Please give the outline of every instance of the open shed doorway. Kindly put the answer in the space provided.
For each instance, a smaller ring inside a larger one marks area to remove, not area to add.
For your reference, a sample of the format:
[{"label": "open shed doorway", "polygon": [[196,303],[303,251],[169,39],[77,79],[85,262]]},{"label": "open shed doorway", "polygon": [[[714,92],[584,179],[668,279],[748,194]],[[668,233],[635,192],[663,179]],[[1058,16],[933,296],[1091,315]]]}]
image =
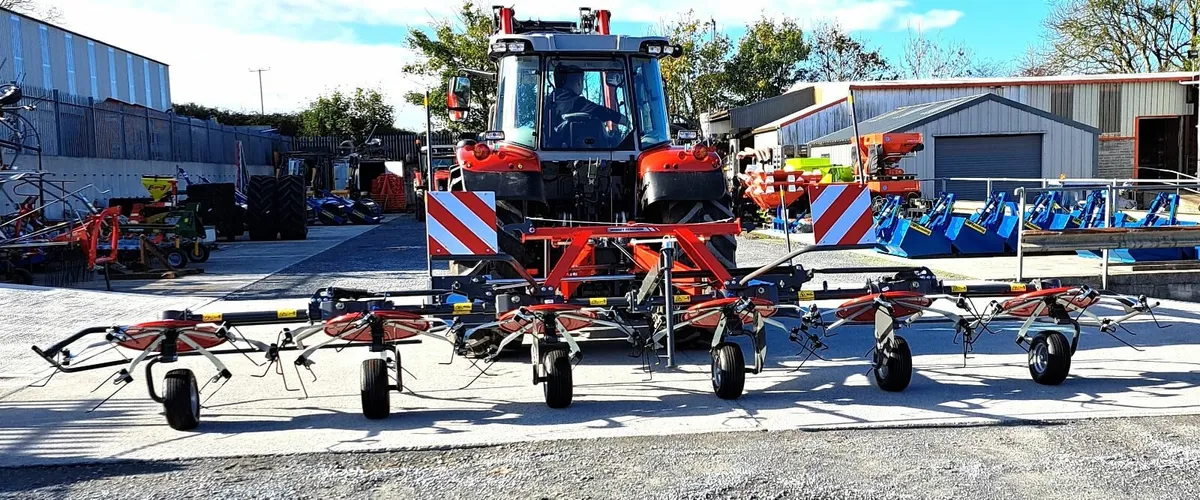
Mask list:
[{"label": "open shed doorway", "polygon": [[1195,152],[1196,137],[1192,116],[1171,116],[1169,117],[1139,117],[1136,122],[1135,135],[1135,176],[1140,179],[1177,179],[1176,171],[1189,177],[1196,175]]}]

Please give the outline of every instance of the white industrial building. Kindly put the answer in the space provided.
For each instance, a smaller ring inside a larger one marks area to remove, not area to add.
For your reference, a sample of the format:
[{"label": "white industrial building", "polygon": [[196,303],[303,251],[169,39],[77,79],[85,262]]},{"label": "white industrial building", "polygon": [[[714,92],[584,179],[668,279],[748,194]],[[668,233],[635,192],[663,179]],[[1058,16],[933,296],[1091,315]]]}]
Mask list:
[{"label": "white industrial building", "polygon": [[91,98],[97,101],[112,99],[161,111],[171,108],[168,64],[110,45],[74,32],[10,10],[0,9],[0,61],[5,61],[0,70],[0,81],[19,81],[24,87],[42,89],[48,92],[54,90],[82,98]]},{"label": "white industrial building", "polygon": [[[1196,174],[1196,126],[1195,85],[1184,85],[1196,79],[1196,72],[1167,73],[1095,75],[1073,76],[798,84],[795,91],[804,90],[815,97],[813,104],[758,126],[740,138],[740,146],[807,145],[814,140],[849,126],[851,122],[847,98],[853,92],[856,118],[861,122],[903,107],[948,100],[988,93],[1100,130],[1098,151],[1063,152],[1094,157],[1096,175],[1112,178],[1172,176],[1150,169],[1161,169]],[[995,172],[994,176],[1005,176],[1007,172]]]},{"label": "white industrial building", "polygon": [[[857,132],[861,135],[881,133],[922,133],[924,149],[900,161],[899,166],[923,179],[1006,177],[1030,179],[1066,177],[1073,178],[1095,178],[1095,168],[1099,147],[1099,129],[990,93],[982,93],[977,95],[903,107],[859,123]],[[847,127],[809,142],[811,157],[828,157],[836,164],[852,164],[855,151],[853,146],[854,128]],[[960,199],[983,200],[987,193],[987,182],[950,181],[945,183],[927,181],[922,184],[922,192],[931,195],[943,189],[956,194]],[[1040,183],[994,182],[993,190],[1010,192],[1018,185],[1040,187]]]}]

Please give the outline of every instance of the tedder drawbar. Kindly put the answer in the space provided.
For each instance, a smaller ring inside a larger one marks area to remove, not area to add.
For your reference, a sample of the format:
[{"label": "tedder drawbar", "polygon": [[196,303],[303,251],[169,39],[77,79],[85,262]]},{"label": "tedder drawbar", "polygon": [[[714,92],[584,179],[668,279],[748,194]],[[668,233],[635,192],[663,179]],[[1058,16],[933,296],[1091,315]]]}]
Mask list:
[{"label": "tedder drawbar", "polygon": [[[533,383],[543,385],[546,405],[567,408],[573,399],[572,363],[583,357],[579,339],[621,338],[645,354],[665,352],[671,365],[675,337],[700,332],[711,352],[712,388],[721,399],[741,397],[746,373],[758,374],[765,368],[767,335],[776,330],[817,357],[834,330],[865,324],[874,331],[875,345],[870,357],[877,386],[890,392],[906,389],[912,374],[912,353],[899,331],[920,319],[951,322],[965,354],[991,323],[1005,319],[1021,321],[1016,341],[1028,351],[1028,368],[1035,382],[1053,385],[1065,381],[1079,337],[1083,315],[1103,333],[1114,335],[1123,321],[1153,311],[1147,300],[1110,295],[1085,287],[1063,287],[1046,282],[955,284],[939,281],[929,269],[911,267],[812,269],[787,263],[807,252],[868,248],[870,244],[801,248],[763,267],[723,268],[704,242],[716,235],[734,235],[741,231],[737,220],[687,224],[601,224],[566,227],[534,227],[527,221],[521,229],[525,242],[541,242],[558,256],[543,277],[535,278],[509,255],[496,252],[494,233],[466,246],[483,249],[474,253],[454,253],[440,240],[436,217],[457,198],[490,193],[431,193],[429,237],[432,259],[473,262],[472,271],[464,275],[432,277],[429,291],[372,291],[331,287],[315,291],[306,308],[236,313],[165,311],[158,320],[138,324],[86,328],[54,345],[33,350],[63,373],[120,366],[110,381],[122,387],[133,381],[137,367],[143,367],[151,398],[163,405],[169,426],[180,430],[197,427],[202,401],[197,377],[187,368],[166,372],[161,396],[155,388],[152,367],[190,356],[204,356],[214,369],[205,379],[219,388],[233,376],[220,357],[233,354],[259,356],[281,376],[284,362],[309,370],[321,350],[361,345],[373,354],[360,365],[362,413],[372,420],[390,415],[390,392],[404,389],[399,345],[418,342],[422,336],[447,341],[458,355],[473,355],[492,362],[504,351],[529,343]],[[889,274],[855,289],[804,289],[819,274],[885,272]],[[239,326],[301,323],[283,328],[273,341],[254,340],[239,332]],[[1125,312],[1117,317],[1099,317],[1088,309],[1104,299],[1117,303]],[[97,351],[112,348],[134,351],[135,357],[101,361],[94,359]],[[596,250],[614,248],[623,257],[609,264],[597,263]],[[747,337],[753,361],[748,366],[736,337]],[[492,278],[500,266],[509,268],[519,278]],[[816,301],[845,299],[838,307],[821,308]],[[980,308],[972,298],[996,297]]]}]

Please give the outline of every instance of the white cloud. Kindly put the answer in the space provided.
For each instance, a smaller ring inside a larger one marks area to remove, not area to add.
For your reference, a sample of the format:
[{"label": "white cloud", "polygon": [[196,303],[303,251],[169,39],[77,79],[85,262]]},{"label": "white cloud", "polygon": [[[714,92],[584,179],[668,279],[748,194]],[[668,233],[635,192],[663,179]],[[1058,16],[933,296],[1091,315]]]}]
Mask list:
[{"label": "white cloud", "polygon": [[952,26],[957,23],[964,13],[956,10],[933,9],[921,14],[908,13],[900,17],[898,25],[901,29],[910,29],[921,31],[946,28]]},{"label": "white cloud", "polygon": [[[413,128],[424,122],[421,110],[403,103],[402,94],[436,82],[424,82],[401,71],[403,64],[416,58],[403,44],[403,28],[421,29],[433,19],[455,14],[460,0],[182,0],[46,0],[64,11],[66,26],[85,35],[170,64],[172,97],[175,102],[195,102],[238,110],[258,110],[259,102],[257,77],[250,68],[270,67],[263,77],[267,111],[294,111],[330,88],[381,87],[397,110],[399,124]],[[902,23],[919,23],[923,30],[953,25],[963,13],[949,10],[931,10],[921,14],[907,12],[912,2],[903,0],[695,0],[681,5],[635,0],[582,0],[576,3],[559,0],[510,0],[519,18],[574,19],[580,5],[613,10],[613,21],[655,24],[690,9],[700,17],[714,17],[724,30],[764,16],[791,16],[806,24],[833,19],[848,30],[876,30]],[[351,26],[371,25],[373,36],[369,44]],[[390,28],[397,32],[394,38],[378,35]]]}]

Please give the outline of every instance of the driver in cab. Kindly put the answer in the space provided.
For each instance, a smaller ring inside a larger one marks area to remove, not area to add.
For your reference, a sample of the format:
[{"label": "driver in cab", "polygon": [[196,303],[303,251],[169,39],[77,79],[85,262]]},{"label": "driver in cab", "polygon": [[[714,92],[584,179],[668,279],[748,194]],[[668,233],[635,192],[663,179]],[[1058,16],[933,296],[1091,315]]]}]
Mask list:
[{"label": "driver in cab", "polygon": [[552,94],[552,99],[555,112],[561,117],[569,114],[584,113],[602,122],[614,122],[627,127],[630,125],[629,119],[616,110],[594,103],[581,95],[583,90],[583,72],[576,67],[568,66],[559,66],[554,73],[555,89]]}]

